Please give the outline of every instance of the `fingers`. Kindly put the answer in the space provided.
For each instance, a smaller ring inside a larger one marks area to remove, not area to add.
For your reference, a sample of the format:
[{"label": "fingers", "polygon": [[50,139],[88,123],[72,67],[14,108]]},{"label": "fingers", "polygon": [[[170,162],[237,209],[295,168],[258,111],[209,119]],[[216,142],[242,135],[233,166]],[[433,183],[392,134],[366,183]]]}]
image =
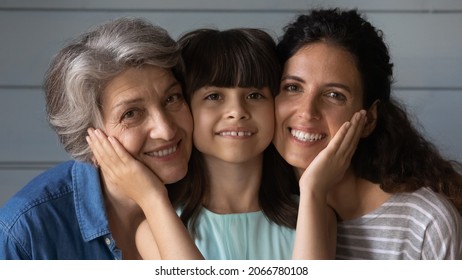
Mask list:
[{"label": "fingers", "polygon": [[120,160],[124,162],[127,162],[133,159],[133,157],[127,151],[123,145],[115,138],[111,136],[109,136],[108,139],[111,144],[112,147]]},{"label": "fingers", "polygon": [[121,159],[114,148],[106,135],[99,129],[95,130],[91,128],[88,131],[89,136],[87,136],[87,141],[95,157],[99,164],[102,168],[106,168],[110,170],[117,167],[118,165],[122,164]]},{"label": "fingers", "polygon": [[366,113],[363,109],[359,112],[355,113],[351,120],[351,126],[347,132],[344,139],[340,145],[339,152],[343,155],[345,162],[350,162],[355,152],[363,131],[366,121]]},{"label": "fingers", "polygon": [[326,149],[330,150],[333,156],[335,156],[339,159],[343,159],[349,161],[353,155],[361,136],[366,120],[366,113],[363,109],[353,115],[351,121],[344,123],[337,132],[332,139],[328,145]]}]

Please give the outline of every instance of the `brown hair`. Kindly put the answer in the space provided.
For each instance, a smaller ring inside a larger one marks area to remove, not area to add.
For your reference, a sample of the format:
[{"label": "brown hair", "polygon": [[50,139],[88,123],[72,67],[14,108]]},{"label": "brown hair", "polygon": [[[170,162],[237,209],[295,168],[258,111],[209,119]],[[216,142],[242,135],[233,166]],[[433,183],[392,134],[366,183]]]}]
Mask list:
[{"label": "brown hair", "polygon": [[[231,87],[251,87],[260,88],[269,87],[273,96],[278,92],[281,72],[275,49],[275,42],[268,33],[257,29],[233,29],[222,31],[211,29],[200,29],[183,35],[179,41],[185,66],[186,99],[190,101],[192,93],[204,86]],[[288,167],[280,157],[273,145],[271,144],[264,152],[262,180],[259,192],[259,200],[262,211],[269,219],[277,224],[295,229],[298,207],[297,203],[292,196],[290,189],[291,184],[287,181],[286,174],[291,174]],[[209,189],[208,172],[199,151],[193,149],[187,176],[183,181],[187,184],[177,192],[172,199],[175,203],[183,208],[181,218],[193,233],[196,220]],[[285,173],[279,164],[284,164],[287,168]]]},{"label": "brown hair", "polygon": [[425,139],[412,124],[404,108],[391,95],[391,88],[393,77],[393,64],[391,63],[387,45],[385,44],[382,32],[374,27],[355,10],[325,9],[327,10],[315,10],[308,14],[298,16],[294,22],[285,27],[285,32],[278,45],[278,54],[282,65],[303,46],[321,41],[328,42],[343,48],[352,54],[356,59],[357,66],[361,76],[364,90],[364,101],[363,108],[369,108],[374,102],[378,100],[376,127],[369,137],[360,140],[358,147],[352,160],[352,164],[357,175],[368,180],[380,185],[383,190],[390,193],[403,192],[411,192],[423,187],[430,187],[436,192],[444,194],[451,200],[458,210],[462,214],[462,177],[460,173],[461,163],[443,158],[434,145]]}]

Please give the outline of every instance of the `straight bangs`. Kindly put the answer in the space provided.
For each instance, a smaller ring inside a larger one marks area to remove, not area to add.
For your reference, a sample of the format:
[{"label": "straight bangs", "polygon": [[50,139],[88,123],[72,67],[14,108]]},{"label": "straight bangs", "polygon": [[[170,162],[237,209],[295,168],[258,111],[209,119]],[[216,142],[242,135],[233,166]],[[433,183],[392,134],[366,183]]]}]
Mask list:
[{"label": "straight bangs", "polygon": [[228,30],[220,33],[216,32],[204,34],[206,38],[201,38],[208,43],[201,42],[201,47],[188,46],[183,52],[183,56],[186,66],[187,91],[190,95],[197,90],[205,86],[210,86],[232,88],[232,87],[253,88],[261,89],[268,86],[274,96],[279,87],[280,69],[275,50],[275,44],[271,37],[262,31],[252,30],[255,34],[251,37],[246,35],[243,30]]}]

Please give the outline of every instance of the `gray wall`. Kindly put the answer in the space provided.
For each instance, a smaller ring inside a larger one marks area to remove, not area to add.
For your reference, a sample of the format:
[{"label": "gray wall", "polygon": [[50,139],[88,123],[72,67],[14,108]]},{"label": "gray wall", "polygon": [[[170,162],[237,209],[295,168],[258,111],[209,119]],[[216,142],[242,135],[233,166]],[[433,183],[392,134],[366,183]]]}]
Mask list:
[{"label": "gray wall", "polygon": [[119,16],[129,16],[144,17],[164,27],[176,38],[183,32],[200,27],[253,27],[262,28],[280,35],[282,27],[298,13],[314,7],[338,7],[356,8],[365,13],[371,21],[385,33],[395,65],[396,79],[394,92],[408,107],[422,131],[449,157],[462,161],[462,134],[460,127],[462,96],[462,0],[393,0],[309,1],[295,0],[273,1],[255,0],[251,1],[211,0],[153,0],[100,0],[86,1],[34,0],[18,0],[14,1],[0,0],[0,205],[33,177],[54,164],[69,159],[45,121],[43,95],[40,87],[43,75],[52,55],[60,49],[66,41],[94,25]]}]

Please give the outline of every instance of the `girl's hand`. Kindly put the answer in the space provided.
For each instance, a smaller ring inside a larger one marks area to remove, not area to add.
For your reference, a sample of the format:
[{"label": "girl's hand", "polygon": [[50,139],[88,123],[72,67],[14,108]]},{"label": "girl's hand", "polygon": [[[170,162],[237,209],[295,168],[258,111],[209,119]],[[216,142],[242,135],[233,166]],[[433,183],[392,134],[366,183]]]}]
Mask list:
[{"label": "girl's hand", "polygon": [[142,203],[143,199],[147,198],[151,192],[157,192],[153,195],[167,195],[165,186],[153,172],[149,168],[139,161],[133,158],[119,142],[114,137],[108,137],[99,129],[95,130],[91,128],[88,131],[87,141],[102,172],[105,180],[116,187],[119,192],[133,200],[138,204]]},{"label": "girl's hand", "polygon": [[100,130],[89,129],[87,140],[100,167],[105,179],[119,191],[136,202],[142,209],[146,218],[139,226],[136,232],[135,240],[137,248],[143,258],[152,259],[204,259],[195,245],[183,223],[176,213],[169,199],[165,186],[155,174],[146,166],[132,157],[118,141],[112,137],[108,137]]},{"label": "girl's hand", "polygon": [[330,189],[343,178],[346,171],[350,167],[350,162],[360,138],[365,122],[365,111],[361,111],[353,115],[351,121],[343,124],[326,148],[321,151],[311,163],[302,175],[299,181],[300,187],[300,200],[293,256],[294,259],[331,259],[335,258],[336,243],[336,218],[334,210],[327,203],[327,195]]},{"label": "girl's hand", "polygon": [[343,124],[329,143],[328,146],[319,153],[307,168],[302,175],[299,182],[300,186],[300,192],[306,191],[313,191],[325,194],[337,183],[342,179],[346,171],[350,166],[351,159],[353,156],[362,133],[366,120],[366,111],[362,110],[353,115],[351,121]]}]

